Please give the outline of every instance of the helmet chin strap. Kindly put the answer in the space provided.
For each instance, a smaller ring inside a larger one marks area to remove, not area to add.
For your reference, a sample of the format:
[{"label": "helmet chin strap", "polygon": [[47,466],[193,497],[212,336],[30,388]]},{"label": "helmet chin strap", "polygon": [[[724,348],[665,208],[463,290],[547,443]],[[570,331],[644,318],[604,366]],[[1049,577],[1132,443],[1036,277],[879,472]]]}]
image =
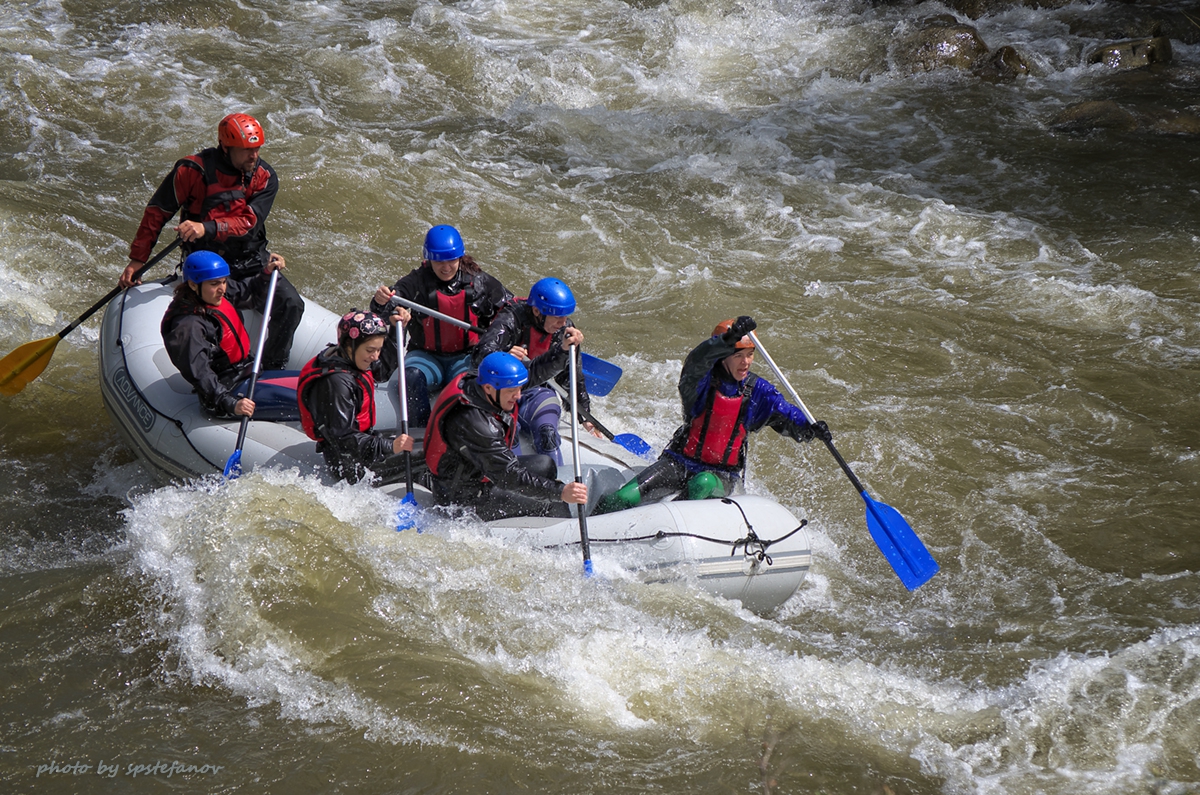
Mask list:
[{"label": "helmet chin strap", "polygon": [[499,394],[500,390],[488,384],[481,384],[485,396],[492,405],[500,411],[504,411],[504,410],[499,401]]}]

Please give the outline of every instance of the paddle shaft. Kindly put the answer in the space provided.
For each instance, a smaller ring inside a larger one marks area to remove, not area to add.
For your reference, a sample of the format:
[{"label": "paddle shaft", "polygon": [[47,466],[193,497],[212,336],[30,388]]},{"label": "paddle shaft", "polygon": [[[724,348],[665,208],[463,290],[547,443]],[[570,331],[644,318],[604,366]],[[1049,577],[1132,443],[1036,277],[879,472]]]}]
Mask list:
[{"label": "paddle shaft", "polygon": [[[825,439],[826,445],[865,503],[868,528],[878,547],[907,589],[912,590],[927,582],[940,568],[922,542],[900,513],[890,506],[873,500],[830,440]],[[754,333],[750,332],[750,336],[760,353],[787,390],[810,423],[814,422],[812,415]]]},{"label": "paddle shaft", "polygon": [[[279,270],[273,270],[271,276],[266,301],[262,316],[262,325],[260,330],[257,349],[255,354],[251,376],[248,389],[247,399],[252,401],[260,371],[262,357],[268,331],[269,321],[279,274]],[[239,430],[234,455],[240,454],[244,443],[248,428],[250,416],[243,416]]]},{"label": "paddle shaft", "polygon": [[[61,338],[89,318],[103,306],[110,301],[125,288],[118,286],[111,290],[99,301],[87,310],[72,323],[57,334]],[[169,253],[179,246],[183,240],[177,237],[156,255],[149,260],[139,269],[134,274],[133,281],[137,282],[149,269],[160,261]]]},{"label": "paddle shaft", "polygon": [[[582,477],[579,450],[579,415],[577,382],[578,384],[577,346],[572,345],[570,354],[569,369],[570,390],[572,417],[572,450],[574,477],[575,483],[583,483]],[[583,556],[585,573],[589,575],[593,572],[590,550],[590,544],[585,513],[586,505],[582,504],[578,506],[581,546]]]},{"label": "paddle shaft", "polygon": [[433,309],[424,306],[395,295],[393,295],[390,302],[430,316],[442,321],[477,334],[484,334],[484,329],[457,318],[452,317]]},{"label": "paddle shaft", "polygon": [[[401,424],[401,435],[407,435],[409,430],[408,424],[409,420],[407,401],[408,397],[405,370],[406,342],[403,324],[396,323],[399,367],[399,381]],[[414,490],[413,485],[412,462],[411,451],[405,451],[406,489],[406,497],[413,495]]]},{"label": "paddle shaft", "polygon": [[[93,305],[53,337],[48,338],[27,358],[17,364],[10,370],[0,375],[0,387],[14,380],[49,352],[53,351],[59,341],[89,318],[119,294],[124,288],[116,286]],[[133,277],[135,281],[170,252],[180,245],[182,239],[176,238],[161,251],[142,266]]]},{"label": "paddle shaft", "polygon": [[[595,429],[599,431],[607,437],[610,442],[614,439],[613,432],[608,429],[585,408],[578,408],[578,412],[584,420],[595,425]],[[551,381],[547,382],[559,395],[563,395],[563,388]],[[571,400],[571,411],[576,411],[576,400]],[[572,394],[574,394],[574,389],[572,389]]]}]

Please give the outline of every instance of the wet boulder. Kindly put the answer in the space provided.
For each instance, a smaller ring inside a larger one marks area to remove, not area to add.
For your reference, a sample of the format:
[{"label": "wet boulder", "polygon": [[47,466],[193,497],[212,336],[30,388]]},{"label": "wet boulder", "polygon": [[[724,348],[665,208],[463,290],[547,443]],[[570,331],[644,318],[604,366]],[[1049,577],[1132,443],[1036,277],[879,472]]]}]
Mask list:
[{"label": "wet boulder", "polygon": [[1088,54],[1087,61],[1092,64],[1102,63],[1110,68],[1122,70],[1143,68],[1158,63],[1169,63],[1173,60],[1170,39],[1161,36],[1156,37],[1107,42],[1097,47]]},{"label": "wet boulder", "polygon": [[940,15],[923,21],[920,28],[902,37],[894,51],[897,64],[908,71],[931,71],[942,68],[969,70],[988,55],[988,48],[975,28],[958,22],[953,16]]},{"label": "wet boulder", "polygon": [[1200,115],[1191,111],[1181,111],[1164,110],[1153,115],[1148,121],[1148,128],[1153,132],[1170,135],[1196,136],[1200,135]]},{"label": "wet boulder", "polygon": [[1112,100],[1079,102],[1066,108],[1051,121],[1050,126],[1058,131],[1079,134],[1086,134],[1098,130],[1145,133],[1180,136],[1200,136],[1200,114],[1191,108],[1180,110],[1165,107],[1152,103],[1145,103],[1132,109],[1125,107]]},{"label": "wet boulder", "polygon": [[1051,127],[1061,132],[1084,133],[1099,129],[1106,129],[1124,131],[1132,131],[1139,128],[1140,122],[1137,115],[1120,106],[1117,102],[1110,100],[1078,102],[1067,107],[1050,122]]},{"label": "wet boulder", "polygon": [[988,57],[977,64],[974,69],[974,73],[982,79],[998,82],[1010,81],[1029,74],[1029,66],[1016,49],[1008,45],[1004,45],[999,48]]}]

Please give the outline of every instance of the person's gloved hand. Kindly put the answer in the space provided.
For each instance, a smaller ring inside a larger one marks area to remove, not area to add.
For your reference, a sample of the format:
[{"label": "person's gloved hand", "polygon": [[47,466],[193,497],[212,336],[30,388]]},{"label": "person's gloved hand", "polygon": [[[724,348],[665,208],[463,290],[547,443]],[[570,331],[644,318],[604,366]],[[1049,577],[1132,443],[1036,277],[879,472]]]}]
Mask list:
[{"label": "person's gloved hand", "polygon": [[749,316],[738,316],[723,336],[723,340],[729,344],[735,344],[743,337],[756,329],[757,325],[754,319]]},{"label": "person's gloved hand", "polygon": [[832,434],[827,425],[824,421],[817,421],[808,426],[808,429],[811,434],[810,439],[818,439],[824,442],[828,443],[832,441]]}]

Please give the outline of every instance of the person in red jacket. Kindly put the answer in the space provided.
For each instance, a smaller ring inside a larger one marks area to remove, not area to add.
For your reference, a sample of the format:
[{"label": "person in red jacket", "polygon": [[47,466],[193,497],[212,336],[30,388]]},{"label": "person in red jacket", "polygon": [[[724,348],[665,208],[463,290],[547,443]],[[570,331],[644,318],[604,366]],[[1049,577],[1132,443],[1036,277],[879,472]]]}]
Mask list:
[{"label": "person in red jacket", "polygon": [[[187,256],[183,266],[183,277],[162,319],[160,329],[169,358],[197,394],[204,411],[215,418],[255,415],[255,402],[243,396],[247,388],[243,385],[254,360],[251,344],[240,310],[264,299],[269,283],[269,273],[277,268],[272,262],[252,280],[232,282],[228,279],[229,268],[221,256],[202,250]],[[295,411],[280,413],[273,407],[270,415],[262,419],[293,419]]]},{"label": "person in red jacket", "polygon": [[[278,190],[278,179],[273,168],[258,156],[265,139],[261,125],[251,116],[239,113],[227,115],[218,125],[218,145],[179,160],[150,199],[130,249],[129,263],[118,283],[125,288],[135,285],[135,274],[147,260],[164,226],[178,212],[181,216],[175,231],[183,242],[183,252],[211,251],[221,256],[230,267],[230,282],[243,283],[256,279],[269,262],[282,269],[286,263],[281,255],[268,251],[265,224]],[[305,306],[297,290],[284,278],[278,280],[263,361],[264,370],[286,369],[293,337]],[[261,311],[265,304],[260,304],[253,307]]]},{"label": "person in red jacket", "polygon": [[[370,470],[386,481],[403,471],[404,457],[399,454],[413,450],[413,438],[405,434],[395,436],[372,430],[375,423],[375,376],[386,379],[390,375],[379,356],[388,333],[388,325],[378,315],[353,309],[338,322],[338,344],[329,346],[306,364],[300,374],[297,392],[302,426],[308,437],[316,441],[332,476],[355,484]],[[409,313],[401,309],[391,318],[397,322],[406,322]]]}]

